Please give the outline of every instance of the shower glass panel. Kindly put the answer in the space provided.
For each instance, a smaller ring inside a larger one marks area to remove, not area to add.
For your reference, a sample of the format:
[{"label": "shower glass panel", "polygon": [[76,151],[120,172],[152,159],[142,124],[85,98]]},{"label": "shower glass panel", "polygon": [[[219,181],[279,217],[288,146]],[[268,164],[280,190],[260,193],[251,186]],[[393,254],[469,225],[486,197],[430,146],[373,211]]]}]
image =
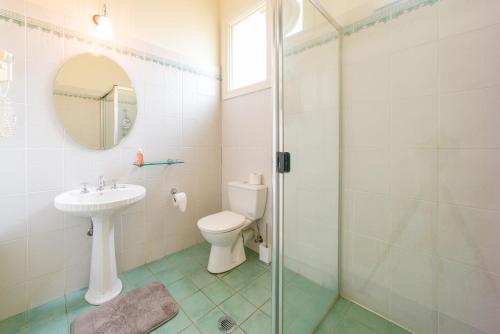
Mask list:
[{"label": "shower glass panel", "polygon": [[282,308],[284,333],[312,333],[338,298],[338,287],[339,163],[339,69],[340,40],[336,30],[312,3],[306,0],[284,0],[283,5],[282,28],[283,51],[282,66],[284,150],[291,153],[291,171],[284,175],[284,200],[283,247],[283,276],[282,280],[283,298]]}]

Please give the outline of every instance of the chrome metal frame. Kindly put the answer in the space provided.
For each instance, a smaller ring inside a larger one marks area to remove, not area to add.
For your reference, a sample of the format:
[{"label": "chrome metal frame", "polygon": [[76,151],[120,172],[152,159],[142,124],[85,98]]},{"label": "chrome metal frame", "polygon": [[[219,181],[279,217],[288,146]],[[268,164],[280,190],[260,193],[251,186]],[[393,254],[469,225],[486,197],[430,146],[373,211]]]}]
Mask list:
[{"label": "chrome metal frame", "polygon": [[[272,334],[283,334],[283,242],[284,220],[284,175],[277,172],[277,157],[276,152],[284,152],[284,113],[283,104],[284,100],[283,93],[283,30],[282,13],[284,0],[272,0],[272,7],[274,15],[273,26],[274,24],[273,45],[274,50],[273,57],[273,131],[273,174],[272,178],[273,200],[273,232],[272,255]],[[341,77],[341,58],[343,30],[341,26],[325,9],[319,0],[308,0],[325,18],[337,31],[339,38],[339,81]],[[341,122],[342,107],[341,90],[341,84],[339,84],[339,117]],[[341,196],[340,177],[340,158],[339,161],[339,201]],[[341,146],[341,134],[339,128],[339,155]],[[339,204],[339,224],[340,222],[340,202]]]},{"label": "chrome metal frame", "polygon": [[284,207],[283,196],[280,196],[284,191],[283,183],[284,175],[277,172],[277,152],[281,152],[284,150],[283,125],[283,98],[282,81],[283,75],[282,71],[283,67],[283,51],[282,16],[281,18],[283,0],[273,0],[274,20],[274,38],[273,42],[274,52],[273,70],[274,74],[273,79],[273,174],[272,178],[273,198],[273,233],[272,256],[272,334],[283,334],[283,311],[282,307],[283,295],[282,277],[283,273],[283,225]]}]

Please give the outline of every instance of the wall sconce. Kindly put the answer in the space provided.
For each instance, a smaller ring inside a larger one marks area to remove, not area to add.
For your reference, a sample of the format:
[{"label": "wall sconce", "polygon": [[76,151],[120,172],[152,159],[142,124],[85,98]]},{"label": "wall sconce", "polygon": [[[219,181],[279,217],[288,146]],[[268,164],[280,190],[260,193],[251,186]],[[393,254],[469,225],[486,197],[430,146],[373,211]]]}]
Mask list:
[{"label": "wall sconce", "polygon": [[101,15],[97,14],[93,16],[93,21],[94,23],[97,27],[97,36],[101,39],[106,40],[110,40],[113,38],[112,23],[111,19],[107,16],[107,8],[105,3],[103,6],[103,14]]},{"label": "wall sconce", "polygon": [[14,135],[17,120],[12,103],[7,96],[11,82],[13,79],[13,68],[14,58],[12,54],[4,50],[0,50],[0,137],[8,137]]}]

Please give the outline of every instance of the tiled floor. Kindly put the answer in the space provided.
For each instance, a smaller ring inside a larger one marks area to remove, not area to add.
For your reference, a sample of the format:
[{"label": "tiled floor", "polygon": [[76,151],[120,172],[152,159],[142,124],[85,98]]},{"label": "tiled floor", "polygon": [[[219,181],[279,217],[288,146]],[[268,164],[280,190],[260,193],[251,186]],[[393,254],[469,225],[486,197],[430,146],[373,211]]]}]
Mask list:
[{"label": "tiled floor", "polygon": [[320,324],[315,333],[320,334],[409,334],[411,333],[384,319],[365,309],[341,297]]},{"label": "tiled floor", "polygon": [[[247,250],[247,261],[229,273],[218,275],[212,275],[206,271],[210,244],[202,243],[143,266],[121,274],[121,278],[126,292],[152,281],[160,281],[165,284],[169,292],[179,303],[181,308],[177,316],[155,331],[154,334],[171,333],[221,333],[217,328],[217,319],[226,314],[235,319],[239,327],[234,333],[253,333],[264,334],[270,332],[271,322],[271,276],[270,267],[259,261],[256,253]],[[84,300],[85,289],[83,289],[27,312],[10,318],[0,322],[0,333],[29,333],[64,334],[69,333],[69,324],[79,315],[94,308]]]},{"label": "tiled floor", "polygon": [[[219,275],[213,275],[207,272],[206,267],[210,248],[209,244],[204,242],[133,270],[120,274],[125,293],[152,281],[161,281],[180,305],[180,310],[177,316],[153,332],[154,334],[181,333],[185,334],[194,333],[221,334],[217,327],[217,320],[224,315],[230,315],[237,323],[239,328],[233,333],[262,334],[271,333],[271,267],[259,261],[257,254],[247,249],[247,261],[232,271]],[[321,287],[309,280],[285,269],[284,302],[284,328],[286,334],[304,334],[312,332],[335,297],[334,292]],[[68,334],[71,323],[77,316],[94,308],[84,300],[85,288],[64,297],[0,322],[0,334],[22,333]],[[341,299],[329,313],[318,329],[317,333],[351,334],[378,333],[407,333],[390,324],[386,321],[345,300]]]}]

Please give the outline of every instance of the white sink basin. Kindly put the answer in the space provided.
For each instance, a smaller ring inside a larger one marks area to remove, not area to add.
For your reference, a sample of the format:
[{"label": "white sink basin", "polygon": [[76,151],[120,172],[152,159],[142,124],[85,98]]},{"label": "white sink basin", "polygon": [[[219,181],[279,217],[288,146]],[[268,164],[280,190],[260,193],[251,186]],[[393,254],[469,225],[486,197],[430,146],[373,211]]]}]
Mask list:
[{"label": "white sink basin", "polygon": [[61,211],[80,216],[90,217],[101,214],[112,213],[119,209],[122,209],[144,198],[146,191],[144,187],[136,185],[124,184],[126,185],[117,185],[116,189],[111,188],[107,188],[101,191],[90,188],[88,193],[82,193],[81,189],[70,190],[57,196],[54,201],[55,207]]},{"label": "white sink basin", "polygon": [[92,253],[89,288],[84,298],[91,304],[99,305],[117,296],[122,291],[122,284],[117,275],[115,247],[114,240],[114,226],[112,216],[117,212],[139,201],[145,197],[146,190],[143,186],[124,184],[115,186],[117,188],[106,188],[99,191],[95,188],[91,188],[87,193],[83,193],[81,189],[72,190],[61,194],[56,197],[54,201],[55,207],[60,210],[77,216],[90,217],[93,224],[93,236]]}]

